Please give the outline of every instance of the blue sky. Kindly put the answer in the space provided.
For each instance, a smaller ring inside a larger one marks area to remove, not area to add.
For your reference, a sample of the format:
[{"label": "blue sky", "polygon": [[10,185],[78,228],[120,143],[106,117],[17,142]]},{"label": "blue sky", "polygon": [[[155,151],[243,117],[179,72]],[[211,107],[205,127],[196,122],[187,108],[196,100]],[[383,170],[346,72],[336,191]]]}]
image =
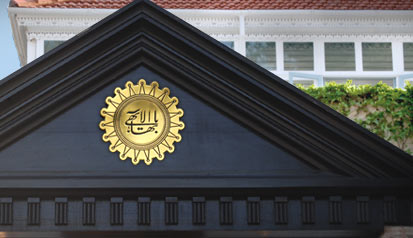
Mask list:
[{"label": "blue sky", "polygon": [[15,71],[20,68],[20,63],[19,63],[17,51],[13,39],[11,29],[10,21],[8,17],[7,8],[10,0],[0,0],[0,44],[1,48],[0,55],[0,79],[4,78]]}]

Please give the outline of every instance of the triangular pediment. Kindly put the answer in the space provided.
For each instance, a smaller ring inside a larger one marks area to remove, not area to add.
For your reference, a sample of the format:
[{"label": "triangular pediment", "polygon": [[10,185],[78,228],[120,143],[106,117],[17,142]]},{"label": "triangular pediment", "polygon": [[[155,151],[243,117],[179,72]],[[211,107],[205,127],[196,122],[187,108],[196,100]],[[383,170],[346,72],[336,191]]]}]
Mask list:
[{"label": "triangular pediment", "polygon": [[[270,187],[278,180],[289,180],[291,184],[301,182],[305,179],[324,178],[341,178],[341,176],[330,173],[323,173],[302,161],[298,160],[295,156],[274,145],[240,125],[146,67],[139,66],[75,105],[6,148],[2,152],[0,174],[12,177],[27,175],[52,177],[56,180],[75,177],[84,179],[88,181],[96,176],[113,181],[136,180],[135,187],[156,186],[165,186],[166,181],[174,186],[187,187],[206,187],[211,185],[211,180],[217,180],[221,183],[214,183],[216,187],[239,187],[244,186],[246,180],[253,178],[248,184],[253,187]],[[160,161],[156,159],[149,165],[145,165],[145,161],[141,161],[136,165],[132,165],[131,159],[121,160],[118,153],[109,152],[110,143],[102,141],[103,131],[97,126],[103,119],[100,114],[101,108],[105,107],[105,98],[113,93],[115,88],[121,88],[128,82],[135,82],[141,78],[158,82],[161,88],[166,87],[170,90],[172,96],[180,99],[178,106],[184,110],[184,115],[181,119],[187,126],[180,131],[181,141],[174,144],[175,148],[173,153],[166,153],[164,159]],[[124,182],[117,182],[118,186],[125,186]]]},{"label": "triangular pediment", "polygon": [[288,158],[296,160],[315,171],[338,174],[350,177],[363,177],[396,178],[413,176],[413,161],[409,155],[364,129],[286,82],[243,57],[171,14],[148,1],[136,1],[122,9],[6,78],[0,84],[1,103],[0,148],[5,150],[17,141],[39,128],[54,121],[58,116],[70,111],[135,70],[144,68],[192,96],[214,110],[246,128],[256,136],[273,146]]}]

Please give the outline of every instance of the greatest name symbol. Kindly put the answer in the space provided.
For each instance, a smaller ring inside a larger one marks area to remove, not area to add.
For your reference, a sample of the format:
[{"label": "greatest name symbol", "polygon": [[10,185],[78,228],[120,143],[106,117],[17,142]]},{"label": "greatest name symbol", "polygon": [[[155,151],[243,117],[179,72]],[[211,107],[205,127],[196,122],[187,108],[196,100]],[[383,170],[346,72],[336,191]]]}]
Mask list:
[{"label": "greatest name symbol", "polygon": [[131,114],[129,118],[125,121],[125,125],[129,127],[127,132],[132,134],[135,135],[140,135],[145,134],[151,132],[157,133],[159,132],[154,129],[158,126],[158,120],[156,110],[151,111],[151,110],[145,111],[147,110],[136,109],[138,110],[132,111],[128,111],[127,114]]}]

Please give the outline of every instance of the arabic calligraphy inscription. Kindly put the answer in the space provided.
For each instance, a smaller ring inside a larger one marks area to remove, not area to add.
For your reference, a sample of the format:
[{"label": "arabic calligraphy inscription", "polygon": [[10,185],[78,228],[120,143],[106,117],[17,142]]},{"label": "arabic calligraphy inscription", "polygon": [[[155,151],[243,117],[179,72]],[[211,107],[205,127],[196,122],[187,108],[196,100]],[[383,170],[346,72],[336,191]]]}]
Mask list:
[{"label": "arabic calligraphy inscription", "polygon": [[184,128],[184,124],[179,120],[183,115],[182,109],[177,109],[178,99],[169,97],[169,88],[159,89],[156,81],[147,86],[145,80],[141,79],[136,86],[131,82],[126,83],[126,88],[122,89],[115,89],[115,97],[108,97],[106,100],[108,107],[101,110],[101,114],[104,118],[99,127],[107,132],[103,136],[103,140],[107,142],[111,142],[110,151],[114,152],[119,151],[121,159],[131,158],[133,164],[138,164],[141,159],[149,165],[155,157],[162,161],[165,151],[172,153],[174,149],[173,143],[182,140],[178,132]]}]

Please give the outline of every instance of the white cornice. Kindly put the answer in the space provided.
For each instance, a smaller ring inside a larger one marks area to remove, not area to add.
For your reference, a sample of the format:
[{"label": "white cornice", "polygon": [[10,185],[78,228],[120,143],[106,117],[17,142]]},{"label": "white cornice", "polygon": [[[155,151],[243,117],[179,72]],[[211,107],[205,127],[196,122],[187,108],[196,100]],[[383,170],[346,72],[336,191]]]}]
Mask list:
[{"label": "white cornice", "polygon": [[245,26],[245,34],[293,34],[308,33],[312,34],[317,33],[323,34],[328,33],[344,33],[348,34],[361,33],[413,33],[413,11],[351,11],[295,10],[243,10],[238,11],[234,10],[230,11],[220,10],[171,10],[171,12],[195,26],[202,28],[205,25],[211,26],[213,24],[219,27],[239,24],[236,18],[244,17]]},{"label": "white cornice", "polygon": [[[220,28],[230,28],[237,27],[240,15],[245,18],[245,24],[247,28],[254,28],[256,32],[262,29],[267,33],[268,28],[276,28],[280,27],[295,28],[305,27],[314,30],[321,27],[328,28],[360,28],[391,29],[413,31],[413,11],[352,11],[292,10],[192,10],[171,9],[169,11],[197,27]],[[19,25],[30,26],[44,26],[51,27],[55,26],[74,27],[89,26],[93,24],[116,11],[112,9],[59,9],[9,8],[9,13],[16,15],[16,19]]]},{"label": "white cornice", "polygon": [[29,40],[33,39],[48,40],[67,40],[71,38],[77,34],[77,32],[70,32],[64,31],[66,32],[28,32],[26,35],[27,39]]},{"label": "white cornice", "polygon": [[116,9],[74,9],[64,8],[66,9],[60,8],[23,8],[9,7],[8,9],[9,13],[11,13],[25,15],[30,16],[28,15],[37,16],[51,16],[55,15],[65,17],[89,17],[87,16],[96,17],[103,17],[107,16],[116,11]]},{"label": "white cornice", "polygon": [[47,9],[23,8],[14,8],[10,7],[9,10],[9,14],[15,15],[15,19],[18,26],[23,26],[37,28],[35,27],[45,28],[49,29],[55,27],[61,29],[61,27],[68,28],[86,28],[94,24],[114,12],[114,10],[108,9],[53,9],[55,8]]},{"label": "white cornice", "polygon": [[11,23],[13,36],[18,53],[21,65],[25,65],[27,62],[27,44],[28,40],[39,39],[66,40],[82,31],[114,12],[114,9],[58,9],[52,8],[48,9],[22,8],[9,7],[8,10],[9,16]]}]

